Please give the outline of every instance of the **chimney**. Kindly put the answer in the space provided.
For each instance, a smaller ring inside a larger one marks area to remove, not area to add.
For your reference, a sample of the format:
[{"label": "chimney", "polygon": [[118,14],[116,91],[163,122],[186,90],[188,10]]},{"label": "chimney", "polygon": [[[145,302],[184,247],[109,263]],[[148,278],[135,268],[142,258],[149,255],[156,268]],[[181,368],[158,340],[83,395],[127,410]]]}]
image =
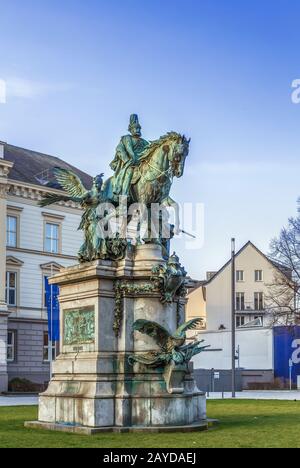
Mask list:
[{"label": "chimney", "polygon": [[4,150],[6,143],[1,141],[0,142],[0,159],[4,159]]},{"label": "chimney", "polygon": [[216,271],[210,271],[206,272],[206,280],[208,281],[218,272]]}]

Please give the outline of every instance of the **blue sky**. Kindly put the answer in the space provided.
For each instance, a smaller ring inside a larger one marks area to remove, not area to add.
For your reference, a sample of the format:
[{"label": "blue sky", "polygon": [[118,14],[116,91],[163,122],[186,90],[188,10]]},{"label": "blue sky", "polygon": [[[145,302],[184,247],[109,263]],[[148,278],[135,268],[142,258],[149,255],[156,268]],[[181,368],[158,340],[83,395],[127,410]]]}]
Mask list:
[{"label": "blue sky", "polygon": [[235,235],[238,247],[250,239],[262,250],[267,251],[270,239],[277,234],[289,216],[296,213],[296,200],[299,195],[300,106],[291,102],[291,82],[300,77],[299,30],[300,2],[291,0],[146,0],[142,2],[134,0],[63,0],[12,0],[1,2],[0,55],[0,78],[8,82],[7,104],[0,104],[0,140],[59,156],[92,174],[103,172],[110,176],[108,166],[120,136],[126,132],[130,113],[139,112],[145,138],[154,139],[172,129],[186,134],[192,138],[185,176],[174,183],[173,195],[180,202],[203,202],[205,207],[204,240],[203,248],[197,251],[187,250],[182,240],[175,241],[174,246],[188,271],[195,277],[201,278],[205,271],[219,268],[230,255],[230,238]]}]

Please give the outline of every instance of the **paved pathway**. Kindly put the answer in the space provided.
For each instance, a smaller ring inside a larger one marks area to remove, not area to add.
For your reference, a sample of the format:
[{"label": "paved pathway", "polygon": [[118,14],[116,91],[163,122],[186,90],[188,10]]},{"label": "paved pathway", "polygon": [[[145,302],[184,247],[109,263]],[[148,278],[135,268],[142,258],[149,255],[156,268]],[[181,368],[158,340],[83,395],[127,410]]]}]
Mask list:
[{"label": "paved pathway", "polygon": [[[236,392],[236,399],[257,399],[262,400],[260,399],[271,400],[300,400],[300,390],[298,391],[294,390],[292,391],[285,390],[287,391],[250,391]],[[215,393],[210,392],[208,399],[222,399],[222,393],[214,392]],[[227,399],[231,398],[231,393],[225,392],[223,397]]]},{"label": "paved pathway", "polygon": [[[238,399],[252,399],[279,400],[300,400],[300,390],[298,391],[249,391],[237,392],[236,397]],[[0,396],[0,407],[9,406],[38,405],[38,396],[17,396]],[[208,399],[222,399],[222,393],[215,392],[215,393],[210,392]],[[231,393],[225,391],[224,396],[225,399],[231,399]]]},{"label": "paved pathway", "polygon": [[0,399],[0,407],[3,406],[21,406],[26,405],[24,406],[31,405],[37,405],[38,403],[38,397],[36,396],[2,396],[1,394]]}]

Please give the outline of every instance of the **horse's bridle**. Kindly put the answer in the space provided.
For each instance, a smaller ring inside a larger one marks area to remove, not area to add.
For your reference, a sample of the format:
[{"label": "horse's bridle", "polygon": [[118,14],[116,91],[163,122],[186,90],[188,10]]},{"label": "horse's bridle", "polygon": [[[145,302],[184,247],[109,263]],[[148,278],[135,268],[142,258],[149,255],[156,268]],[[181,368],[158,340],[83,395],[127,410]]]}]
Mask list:
[{"label": "horse's bridle", "polygon": [[150,162],[147,162],[147,165],[158,172],[158,177],[165,175],[170,178],[172,175],[172,168],[171,165],[168,169],[164,171],[160,171],[157,167],[153,166]]},{"label": "horse's bridle", "polygon": [[147,162],[146,164],[153,169],[158,172],[158,177],[166,175],[169,179],[174,177],[173,170],[173,159],[170,159],[168,158],[170,162],[170,166],[167,170],[163,171],[160,171],[157,167],[153,166],[150,162]]}]

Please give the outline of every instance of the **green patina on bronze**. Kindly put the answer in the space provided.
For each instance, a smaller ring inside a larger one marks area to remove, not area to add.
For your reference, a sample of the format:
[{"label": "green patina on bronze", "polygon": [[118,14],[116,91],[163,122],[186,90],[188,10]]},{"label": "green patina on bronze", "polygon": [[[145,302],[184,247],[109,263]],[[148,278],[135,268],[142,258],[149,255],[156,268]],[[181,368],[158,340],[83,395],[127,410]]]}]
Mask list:
[{"label": "green patina on bronze", "polygon": [[187,293],[186,285],[187,281],[186,277],[187,273],[184,268],[180,264],[178,256],[174,252],[172,256],[171,255],[166,263],[162,263],[152,268],[152,275],[151,279],[155,284],[157,288],[161,293],[161,303],[171,302],[174,300],[175,296],[184,297]]},{"label": "green patina on bronze", "polygon": [[178,298],[186,296],[187,291],[186,286],[186,272],[180,264],[179,259],[174,252],[166,264],[164,263],[158,265],[152,268],[152,274],[150,281],[142,282],[135,282],[128,280],[118,280],[114,282],[115,300],[115,308],[113,328],[115,336],[119,336],[123,318],[123,303],[125,295],[137,296],[138,295],[148,293],[159,292],[161,296],[160,299],[162,303],[171,302],[175,299],[175,295]]},{"label": "green patina on bronze", "polygon": [[130,121],[128,129],[130,134],[121,137],[121,139],[116,149],[116,153],[114,158],[110,165],[111,169],[115,172],[113,193],[117,196],[121,195],[128,196],[130,191],[130,188],[135,167],[137,167],[145,149],[149,146],[149,142],[145,140],[141,137],[141,127],[139,123],[138,117],[135,113],[130,116]]},{"label": "green patina on bronze", "polygon": [[119,336],[123,319],[123,303],[125,295],[136,296],[142,294],[149,293],[155,291],[156,285],[152,282],[144,282],[140,283],[127,280],[118,280],[114,282],[115,299],[115,303],[114,318],[113,329],[116,337]]},{"label": "green patina on bronze", "polygon": [[139,363],[151,368],[164,368],[164,377],[167,389],[171,393],[173,392],[172,385],[172,381],[176,381],[177,388],[174,390],[177,392],[182,384],[185,375],[188,371],[188,364],[192,357],[200,353],[209,346],[201,346],[204,340],[195,341],[185,344],[186,338],[186,331],[194,329],[202,322],[202,318],[194,318],[178,327],[174,334],[169,333],[167,329],[155,322],[142,319],[137,320],[133,325],[133,330],[152,337],[160,349],[147,352],[143,354],[136,353],[129,356],[128,359],[130,364]]},{"label": "green patina on bronze", "polygon": [[72,345],[87,344],[94,343],[95,339],[95,313],[93,308],[88,309],[82,309],[68,310],[64,311],[63,320],[63,341],[64,345]]},{"label": "green patina on bronze", "polygon": [[141,137],[141,128],[136,113],[130,116],[129,134],[122,137],[116,149],[115,157],[110,165],[115,174],[103,183],[103,173],[94,178],[92,190],[87,190],[80,179],[73,171],[59,168],[55,169],[54,174],[61,187],[66,191],[68,195],[47,194],[40,203],[41,207],[62,201],[72,201],[81,205],[84,211],[79,229],[83,230],[85,239],[79,251],[78,255],[80,262],[87,262],[97,259],[119,260],[124,258],[127,245],[126,236],[121,237],[112,232],[107,236],[107,227],[112,215],[107,211],[99,210],[99,206],[110,202],[115,208],[117,217],[122,215],[123,206],[119,205],[120,195],[127,196],[127,205],[134,203],[142,203],[147,207],[149,220],[151,219],[149,226],[159,226],[155,239],[151,238],[154,232],[148,232],[143,240],[147,242],[160,242],[163,247],[167,243],[162,233],[167,231],[161,227],[162,222],[168,225],[167,221],[162,221],[159,214],[159,220],[152,219],[153,214],[150,208],[151,204],[158,203],[162,209],[172,206],[175,210],[175,229],[173,225],[171,235],[179,231],[179,211],[178,204],[169,196],[174,177],[178,178],[183,175],[186,157],[189,151],[189,141],[185,137],[175,132],[170,132],[154,141],[148,142]]},{"label": "green patina on bronze", "polygon": [[204,340],[184,344],[186,340],[186,331],[196,328],[198,324],[202,323],[202,318],[194,318],[178,327],[174,334],[170,334],[164,327],[155,322],[142,319],[137,320],[133,325],[133,330],[141,333],[146,334],[154,339],[160,349],[159,351],[153,351],[143,354],[134,354],[129,357],[130,363],[139,362],[151,367],[157,367],[164,366],[172,362],[175,364],[184,364],[189,362],[193,356],[204,350],[208,346],[199,346]]},{"label": "green patina on bronze", "polygon": [[54,172],[56,179],[64,190],[69,194],[66,196],[47,194],[40,203],[40,206],[46,206],[61,201],[72,201],[80,204],[84,211],[78,230],[83,230],[85,239],[78,253],[79,262],[86,262],[98,259],[103,259],[118,260],[124,257],[127,245],[126,239],[121,239],[117,232],[112,238],[105,238],[104,231],[106,227],[105,223],[98,223],[103,219],[98,214],[97,209],[101,203],[105,202],[104,196],[101,189],[102,185],[102,173],[94,178],[93,185],[91,190],[86,189],[78,176],[70,170],[55,167]]}]

